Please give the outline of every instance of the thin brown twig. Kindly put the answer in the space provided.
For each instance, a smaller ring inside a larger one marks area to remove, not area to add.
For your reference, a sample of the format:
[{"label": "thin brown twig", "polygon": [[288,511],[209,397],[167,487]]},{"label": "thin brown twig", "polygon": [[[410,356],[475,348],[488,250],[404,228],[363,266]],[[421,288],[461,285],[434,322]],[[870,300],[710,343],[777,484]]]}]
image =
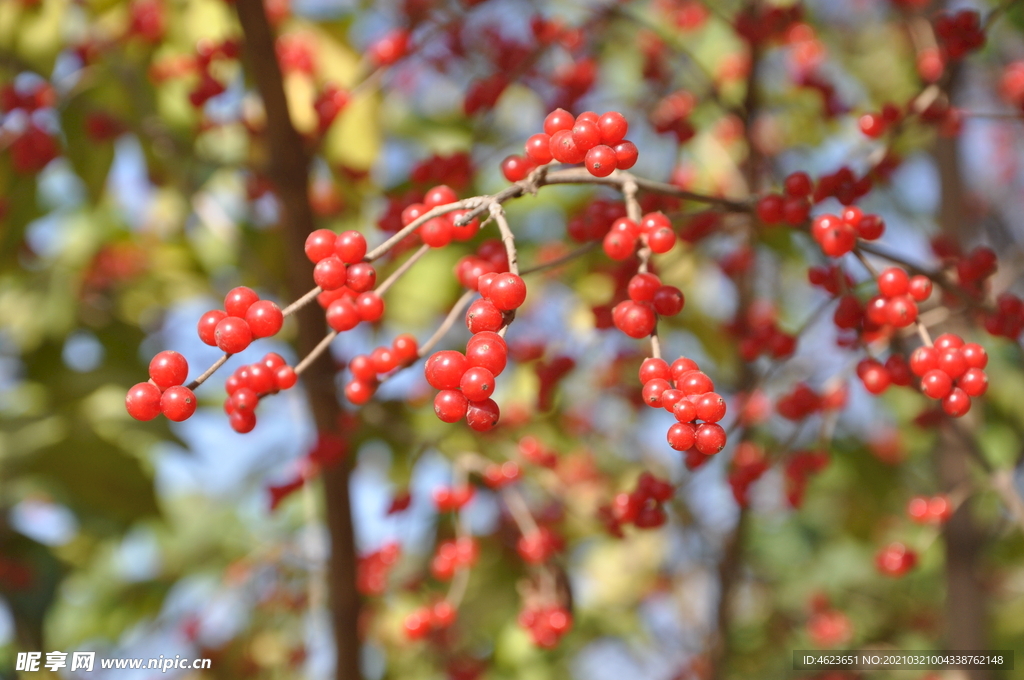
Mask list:
[{"label": "thin brown twig", "polygon": [[187,389],[194,390],[204,383],[208,379],[230,358],[231,354],[225,353],[203,373],[187,385]]},{"label": "thin brown twig", "polygon": [[374,291],[378,296],[382,296],[385,292],[421,258],[432,249],[429,245],[424,244],[383,281]]}]

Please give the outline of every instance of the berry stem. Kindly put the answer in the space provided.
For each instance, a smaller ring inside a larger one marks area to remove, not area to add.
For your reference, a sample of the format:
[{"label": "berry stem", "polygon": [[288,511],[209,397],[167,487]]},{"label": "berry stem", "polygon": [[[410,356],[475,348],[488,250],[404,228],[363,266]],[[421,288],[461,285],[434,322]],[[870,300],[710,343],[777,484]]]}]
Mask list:
[{"label": "berry stem", "polygon": [[383,281],[374,292],[379,296],[383,296],[385,292],[421,258],[432,249],[429,245],[424,244]]},{"label": "berry stem", "polygon": [[933,343],[932,339],[928,330],[924,323],[923,324],[918,318],[915,322],[917,332],[925,346],[932,347]]},{"label": "berry stem", "polygon": [[442,323],[434,333],[418,350],[418,356],[421,358],[429,354],[435,345],[446,335],[465,308],[472,300],[477,295],[476,291],[467,290],[456,302]]},{"label": "berry stem", "polygon": [[501,494],[509,510],[521,533],[525,536],[536,535],[539,531],[539,527],[534,519],[524,498],[518,490],[510,486],[506,486],[501,488]]},{"label": "berry stem", "polygon": [[325,336],[308,355],[301,360],[294,370],[297,375],[300,374],[314,362],[329,346],[332,341],[338,335],[338,331],[333,331]]},{"label": "berry stem", "polygon": [[314,300],[323,291],[318,285],[290,304],[282,310],[282,314],[285,318],[296,312]]},{"label": "berry stem", "polygon": [[562,256],[549,261],[540,263],[522,270],[518,273],[522,276],[542,271],[560,266],[566,263],[586,254],[600,246],[600,241],[593,241]]},{"label": "berry stem", "polygon": [[194,391],[199,386],[203,384],[208,379],[230,358],[230,354],[225,353],[203,373],[187,385],[187,388]]},{"label": "berry stem", "polygon": [[489,206],[489,211],[498,226],[502,241],[505,247],[508,261],[509,271],[513,274],[519,275],[519,271],[515,241],[515,237],[508,224],[505,213],[501,205],[496,202],[492,202]]}]

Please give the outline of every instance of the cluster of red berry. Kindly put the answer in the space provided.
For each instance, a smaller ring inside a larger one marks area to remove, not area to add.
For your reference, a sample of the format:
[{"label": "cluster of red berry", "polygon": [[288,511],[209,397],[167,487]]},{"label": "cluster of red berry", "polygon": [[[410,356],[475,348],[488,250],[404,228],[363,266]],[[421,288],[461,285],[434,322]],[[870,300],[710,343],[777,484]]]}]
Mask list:
[{"label": "cluster of red berry", "polygon": [[521,470],[518,464],[513,461],[507,461],[503,463],[489,463],[482,472],[483,481],[489,487],[493,489],[498,489],[512,483],[518,481],[521,475]]},{"label": "cluster of red berry", "polygon": [[728,480],[737,504],[741,507],[747,507],[749,503],[749,489],[752,484],[763,476],[769,467],[763,447],[751,441],[742,441],[736,448],[731,462]]},{"label": "cluster of red berry", "polygon": [[243,433],[250,432],[256,425],[255,411],[260,398],[293,387],[297,382],[297,375],[281,356],[275,353],[269,353],[259,362],[238,368],[224,383],[228,396],[224,404],[225,413],[229,416],[229,423],[236,432]]},{"label": "cluster of red berry", "polygon": [[918,496],[912,498],[908,504],[907,511],[908,515],[913,521],[923,524],[941,524],[947,521],[952,515],[953,507],[948,497],[940,494],[932,497]]},{"label": "cluster of red berry", "polygon": [[767,355],[775,359],[780,359],[790,356],[796,351],[797,337],[785,332],[778,326],[776,309],[770,304],[755,303],[746,310],[746,314],[736,319],[727,329],[739,340],[739,352],[745,361],[752,362],[762,355]]},{"label": "cluster of red berry", "polygon": [[918,311],[917,303],[926,301],[931,295],[933,287],[931,279],[923,275],[909,276],[903,268],[891,267],[882,271],[878,276],[877,282],[880,294],[870,299],[866,309],[866,317],[872,323],[881,327],[887,324],[897,328],[905,328],[917,321]]},{"label": "cluster of red berry", "polygon": [[876,556],[876,566],[881,573],[892,577],[901,577],[916,566],[918,559],[917,553],[901,542],[893,542],[881,549]]},{"label": "cluster of red berry", "polygon": [[477,287],[483,297],[472,304],[467,311],[466,324],[473,335],[467,343],[465,354],[454,350],[443,350],[432,355],[425,364],[424,373],[428,383],[439,391],[434,400],[435,414],[444,422],[454,423],[465,417],[471,428],[478,431],[487,431],[497,423],[500,415],[497,404],[491,398],[495,388],[495,378],[506,368],[508,349],[504,340],[497,332],[507,324],[507,315],[522,305],[526,297],[526,285],[518,275],[509,272],[484,274],[478,278]]},{"label": "cluster of red berry", "polygon": [[865,214],[859,209],[851,206],[844,209],[841,216],[828,214],[820,215],[813,220],[811,227],[811,235],[827,256],[838,258],[854,250],[858,238],[873,240],[879,238],[884,231],[884,223],[877,215]]},{"label": "cluster of red berry", "polygon": [[659,316],[672,316],[677,314],[683,309],[685,302],[682,292],[674,286],[663,285],[659,277],[650,273],[638,273],[631,278],[627,288],[629,299],[618,303],[612,310],[612,320],[616,328],[630,337],[637,339],[647,337],[654,332]]},{"label": "cluster of red berry", "polygon": [[345,386],[344,390],[347,399],[354,404],[359,405],[365,404],[374,394],[379,384],[379,376],[386,375],[397,368],[408,366],[418,358],[418,343],[411,334],[400,334],[393,339],[390,347],[378,346],[368,355],[356,355],[347,363],[353,378]]},{"label": "cluster of red berry", "polygon": [[391,569],[397,562],[401,555],[401,549],[398,543],[391,542],[386,544],[379,550],[360,558],[357,565],[356,585],[359,592],[364,595],[371,596],[383,595],[387,588],[388,576]]},{"label": "cluster of red berry", "polygon": [[540,564],[546,561],[552,556],[564,549],[564,540],[550,528],[541,526],[537,530],[520,537],[517,542],[517,552],[524,561],[531,564]]},{"label": "cluster of red berry", "polygon": [[648,246],[652,252],[658,254],[666,253],[674,247],[677,238],[669,218],[661,212],[652,212],[642,216],[639,224],[625,217],[620,217],[613,222],[611,228],[604,236],[603,249],[611,259],[619,261],[625,260],[633,256],[638,247]]},{"label": "cluster of red berry", "polygon": [[478,559],[479,549],[475,540],[469,537],[461,537],[454,540],[448,540],[440,542],[431,561],[431,573],[436,579],[444,581],[450,580],[457,570],[471,567]]},{"label": "cluster of red berry", "polygon": [[663,506],[675,496],[675,487],[667,481],[658,478],[648,471],[643,471],[639,477],[634,491],[618,493],[614,497],[610,505],[601,508],[598,513],[605,521],[606,526],[611,534],[617,537],[623,537],[622,525],[632,524],[641,529],[655,528],[665,524],[667,517]]},{"label": "cluster of red berry", "polygon": [[696,97],[688,91],[681,90],[663,97],[654,107],[649,116],[650,122],[657,133],[673,133],[678,144],[683,144],[696,134],[696,129],[689,119],[697,102]]},{"label": "cluster of red berry", "polygon": [[323,88],[317,95],[314,101],[313,108],[317,115],[318,129],[319,134],[323,135],[330,127],[339,114],[343,111],[350,101],[350,93],[346,90],[333,83],[326,83]]},{"label": "cluster of red berry", "polygon": [[561,638],[571,630],[573,623],[572,615],[568,609],[560,606],[550,607],[525,607],[518,616],[518,622],[520,626],[528,631],[535,645],[545,648],[552,648],[558,645]]},{"label": "cluster of red berry", "polygon": [[388,66],[393,64],[410,52],[410,35],[407,29],[393,29],[376,40],[368,46],[366,53],[371,62],[378,66]]},{"label": "cluster of red berry", "polygon": [[225,298],[224,310],[211,310],[202,315],[197,326],[199,338],[207,345],[216,346],[226,353],[235,354],[245,350],[253,340],[273,336],[282,328],[284,318],[282,311],[275,303],[269,300],[260,300],[256,292],[247,287],[242,286],[232,289]]},{"label": "cluster of red berry", "polygon": [[530,136],[525,145],[525,156],[512,155],[505,159],[502,164],[503,173],[509,181],[521,181],[536,167],[555,161],[567,164],[583,163],[589,172],[596,177],[606,177],[617,169],[629,170],[635,163],[639,154],[636,146],[625,138],[629,123],[621,113],[611,111],[601,115],[588,111],[576,117],[563,109],[557,109],[546,116],[544,123],[544,132]]},{"label": "cluster of red berry", "polygon": [[890,127],[902,120],[903,114],[899,107],[891,103],[886,103],[878,113],[867,113],[862,115],[858,120],[858,125],[862,133],[868,137],[875,139],[881,137]]},{"label": "cluster of red berry", "polygon": [[1024,302],[1018,297],[1008,292],[1004,292],[997,297],[994,311],[986,316],[984,323],[987,332],[995,336],[1004,337],[1016,340],[1024,329]]},{"label": "cluster of red berry", "polygon": [[542,467],[553,468],[557,465],[557,453],[546,446],[537,438],[531,435],[528,435],[521,438],[518,444],[518,450],[525,460],[529,462]]},{"label": "cluster of red berry", "polygon": [[802,21],[804,9],[800,2],[787,7],[775,6],[748,6],[738,12],[734,21],[734,29],[739,36],[751,44],[761,44],[780,37],[784,36],[791,26]]},{"label": "cluster of red berry", "polygon": [[240,42],[232,39],[227,39],[219,43],[215,43],[208,41],[202,41],[197,45],[195,65],[199,73],[199,81],[189,93],[189,101],[196,108],[203,106],[208,100],[226,91],[225,85],[215,78],[210,71],[210,66],[214,59],[237,59],[240,53]]},{"label": "cluster of red berry", "polygon": [[828,454],[822,451],[805,450],[793,452],[787,461],[784,468],[784,474],[786,485],[786,496],[791,507],[797,508],[801,506],[806,488],[811,476],[821,472],[829,463]]},{"label": "cluster of red berry", "polygon": [[784,418],[794,421],[799,421],[825,408],[825,399],[805,383],[800,382],[794,385],[791,391],[782,395],[776,402],[776,411]]},{"label": "cluster of red berry", "polygon": [[488,239],[480,243],[475,254],[462,257],[457,263],[454,269],[456,277],[464,288],[475,291],[479,290],[480,277],[486,274],[498,274],[508,272],[509,266],[506,249],[498,239]]},{"label": "cluster of red berry", "polygon": [[987,391],[988,379],[984,371],[988,358],[984,348],[974,343],[966,343],[958,335],[947,333],[936,338],[933,346],[921,346],[910,355],[909,365],[914,374],[921,378],[921,392],[930,398],[942,401],[943,411],[949,416],[960,417],[966,414],[971,406],[971,397],[980,397]]},{"label": "cluster of red berry", "polygon": [[934,23],[934,30],[937,38],[947,57],[951,60],[958,60],[970,52],[979,49],[985,44],[986,36],[982,27],[979,12],[971,10],[963,10],[953,13],[944,11],[936,17]]},{"label": "cluster of red berry", "polygon": [[422,607],[407,615],[403,622],[403,626],[406,636],[412,640],[419,640],[424,638],[433,632],[447,629],[455,623],[457,611],[447,600],[441,600],[429,607]]},{"label": "cluster of red berry", "polygon": [[639,371],[639,378],[643,386],[642,395],[644,403],[653,408],[662,408],[674,414],[678,422],[672,425],[668,431],[667,438],[669,445],[677,451],[686,451],[693,448],[705,456],[714,455],[723,449],[727,440],[726,431],[717,423],[726,415],[726,404],[723,398],[715,392],[712,380],[702,372],[693,360],[683,357],[678,358],[670,365],[662,359],[652,357],[644,360]]},{"label": "cluster of red berry", "polygon": [[162,413],[168,419],[178,422],[186,420],[195,412],[197,405],[196,398],[192,390],[184,386],[188,373],[188,365],[184,356],[177,352],[168,350],[158,353],[151,361],[149,367],[150,381],[137,384],[128,391],[126,398],[126,407],[129,414],[137,420],[146,421],[152,420]]},{"label": "cluster of red berry", "polygon": [[768,194],[760,198],[755,207],[759,219],[767,225],[786,224],[796,227],[804,223],[807,219],[811,210],[810,197],[814,188],[811,178],[805,172],[794,172],[787,176],[783,183],[784,194]]},{"label": "cluster of red berry", "polygon": [[473,486],[468,484],[451,487],[439,487],[434,490],[432,496],[435,505],[439,512],[451,512],[459,510],[467,504],[472,499],[475,494],[475,490]]},{"label": "cluster of red berry", "polygon": [[[440,248],[446,246],[453,241],[466,241],[474,237],[479,230],[480,224],[478,218],[466,219],[469,210],[457,210],[430,219],[419,228],[418,233],[423,242],[433,248]],[[455,191],[446,185],[438,185],[427,191],[421,203],[414,203],[404,208],[401,214],[402,227],[407,226],[434,208],[454,203],[458,200]]]},{"label": "cluster of red berry", "polygon": [[[42,128],[33,120],[29,119],[28,126],[10,142],[10,150],[13,168],[20,174],[33,174],[38,172],[59,155],[60,151],[57,139]],[[5,85],[0,92],[0,110],[5,113],[20,109],[29,114],[39,109],[52,108],[56,103],[56,92],[48,82],[42,81],[30,89],[18,88],[11,84]]]}]

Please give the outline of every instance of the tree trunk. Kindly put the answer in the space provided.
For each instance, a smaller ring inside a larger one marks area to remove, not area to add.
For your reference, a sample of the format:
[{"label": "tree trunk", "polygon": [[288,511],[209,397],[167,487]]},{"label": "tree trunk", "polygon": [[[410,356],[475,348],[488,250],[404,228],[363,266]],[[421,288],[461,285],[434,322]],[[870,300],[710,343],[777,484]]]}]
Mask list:
[{"label": "tree trunk", "polygon": [[[305,238],[316,226],[308,198],[309,158],[302,139],[291,122],[275,49],[275,40],[261,0],[237,0],[236,7],[244,33],[248,64],[266,111],[266,141],[269,153],[268,174],[274,185],[281,206],[288,268],[287,285],[291,299],[298,298],[312,287],[312,265],[304,253]],[[356,556],[349,491],[350,463],[346,460],[324,471],[323,477],[331,550],[328,574],[334,639],[337,653],[336,680],[360,680],[360,645],[358,631],[360,600],[356,586]],[[310,402],[316,426],[320,433],[337,433],[340,410],[334,380],[335,369],[329,352],[324,352],[304,373],[303,380]],[[308,305],[296,314],[299,328],[298,345],[300,356],[309,353],[325,335],[325,321],[318,305]]]}]

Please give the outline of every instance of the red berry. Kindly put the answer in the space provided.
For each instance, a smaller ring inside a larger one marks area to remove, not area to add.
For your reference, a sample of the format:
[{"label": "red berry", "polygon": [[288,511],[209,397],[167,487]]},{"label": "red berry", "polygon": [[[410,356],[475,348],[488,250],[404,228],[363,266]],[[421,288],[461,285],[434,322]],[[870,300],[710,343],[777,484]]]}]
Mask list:
[{"label": "red berry", "polygon": [[197,406],[197,401],[193,391],[180,385],[171,387],[164,391],[160,399],[160,409],[164,416],[173,421],[178,422],[184,421],[193,415]]},{"label": "red berry", "polygon": [[246,313],[244,318],[250,329],[254,339],[270,337],[278,333],[282,327],[284,318],[281,309],[273,302],[269,300],[261,300],[250,306]]},{"label": "red berry", "polygon": [[460,352],[453,350],[443,350],[433,354],[426,362],[424,368],[424,374],[427,381],[434,389],[445,390],[451,390],[458,389],[463,375],[469,367],[466,357]]},{"label": "red berry", "polygon": [[500,310],[508,311],[516,309],[524,303],[527,293],[527,289],[524,281],[518,275],[507,272],[496,274],[484,295]]},{"label": "red berry", "polygon": [[630,234],[620,231],[611,231],[604,237],[603,244],[603,249],[608,256],[614,260],[620,261],[628,259],[635,252],[637,239],[635,235]]},{"label": "red berry", "polygon": [[658,288],[655,292],[652,301],[656,311],[659,315],[666,316],[672,316],[681,312],[685,303],[685,299],[683,294],[677,287],[664,285]]},{"label": "red berry", "polygon": [[698,370],[691,370],[686,372],[676,379],[676,387],[688,396],[702,395],[714,391],[714,386],[713,381],[705,374]]},{"label": "red berry", "polygon": [[598,125],[601,136],[601,143],[609,146],[613,146],[620,143],[625,137],[628,131],[628,122],[620,112],[610,111],[603,114],[598,120]]},{"label": "red berry", "polygon": [[298,377],[293,368],[289,366],[280,366],[275,371],[275,379],[276,385],[279,390],[284,390],[289,389],[294,386],[297,382]]},{"label": "red berry", "polygon": [[562,130],[553,134],[550,141],[550,148],[553,158],[561,163],[573,164],[583,162],[585,157],[585,151],[579,148],[573,138],[571,130]]},{"label": "red berry", "polygon": [[499,375],[505,368],[507,361],[507,347],[503,339],[496,332],[484,331],[474,335],[468,342],[466,348],[466,355],[468,366],[485,368],[495,376]]},{"label": "red berry", "polygon": [[678,451],[685,451],[693,447],[696,441],[696,430],[695,426],[688,422],[676,422],[668,429],[667,439],[671,448]]},{"label": "red berry", "polygon": [[[696,406],[693,401],[685,396],[674,405],[672,410],[673,414],[679,422],[690,423],[697,419],[697,413]],[[681,393],[681,390],[676,390]]]},{"label": "red berry", "polygon": [[368,402],[372,397],[376,388],[374,383],[360,380],[353,380],[346,384],[344,391],[347,399],[352,403],[356,405],[362,405]]},{"label": "red berry", "polygon": [[791,197],[787,197],[784,202],[783,207],[783,220],[788,224],[792,226],[798,226],[803,224],[809,217],[811,206],[810,202],[805,198]]},{"label": "red berry", "polygon": [[823,233],[819,243],[824,253],[831,257],[840,257],[845,254],[852,251],[856,243],[856,233],[853,229],[843,223],[842,225],[829,229]]},{"label": "red berry", "polygon": [[971,398],[964,390],[959,387],[954,387],[950,393],[942,400],[942,407],[944,412],[951,417],[961,417],[969,411],[971,406]]},{"label": "red berry", "polygon": [[809,196],[813,190],[813,184],[808,174],[799,170],[787,176],[784,182],[784,189],[787,195],[801,198]]},{"label": "red berry", "polygon": [[432,218],[423,224],[419,230],[419,234],[424,243],[432,248],[441,248],[447,246],[453,239],[453,230],[451,221],[447,215],[444,215]]},{"label": "red berry", "polygon": [[656,408],[662,407],[661,395],[672,387],[667,380],[660,378],[654,378],[644,383],[642,390],[642,397],[644,402],[649,406]]},{"label": "red berry", "polygon": [[424,197],[423,203],[428,209],[457,202],[457,195],[453,189],[446,185],[438,185],[429,190]]},{"label": "red berry", "polygon": [[908,326],[916,321],[918,314],[917,304],[908,296],[903,295],[890,299],[886,306],[886,316],[889,323],[898,328],[903,328]]},{"label": "red berry", "polygon": [[951,379],[955,380],[964,374],[968,368],[967,363],[960,349],[954,348],[950,348],[939,352],[938,369],[947,374]]},{"label": "red berry", "polygon": [[367,56],[371,61],[380,66],[387,66],[399,61],[409,50],[409,31],[402,29],[394,29],[377,40],[367,48]]},{"label": "red berry", "polygon": [[672,376],[672,380],[679,386],[680,380],[684,375],[691,371],[700,371],[697,363],[690,359],[685,357],[680,357],[673,362],[670,368]]},{"label": "red berry", "polygon": [[979,368],[970,368],[957,380],[957,384],[969,397],[980,397],[986,393],[988,385],[988,380],[987,376],[983,370]]},{"label": "red berry", "polygon": [[763,223],[771,225],[781,223],[784,219],[784,211],[783,213],[784,199],[782,196],[775,194],[768,194],[758,200],[755,209],[758,217]]},{"label": "red berry", "polygon": [[461,391],[450,389],[439,391],[435,397],[434,402],[434,408],[436,416],[442,421],[448,423],[454,423],[462,419],[466,415],[468,408],[468,401]]},{"label": "red berry", "polygon": [[401,222],[403,227],[408,226],[417,220],[421,218],[424,214],[428,212],[429,208],[422,203],[414,203],[403,209],[401,215]]},{"label": "red berry", "polygon": [[161,391],[165,390],[171,386],[182,385],[188,377],[188,365],[186,359],[178,352],[167,350],[159,353],[152,359],[149,365],[149,375],[152,380]]},{"label": "red berry", "polygon": [[246,312],[251,305],[260,299],[253,289],[247,287],[241,286],[233,289],[229,292],[225,299],[225,310],[228,316],[244,318]]},{"label": "red berry", "polygon": [[873,359],[865,359],[858,364],[857,369],[857,373],[868,392],[877,395],[883,393],[888,387],[891,381],[890,375],[883,365]]},{"label": "red berry", "polygon": [[946,397],[952,389],[952,381],[946,373],[937,369],[933,369],[924,374],[921,380],[921,389],[924,394],[933,399],[942,399]]},{"label": "red berry", "polygon": [[275,389],[276,383],[273,371],[262,363],[259,363],[248,366],[248,378],[247,383],[257,394],[262,395],[270,393]]},{"label": "red berry", "polygon": [[208,345],[215,346],[217,344],[215,335],[216,325],[228,315],[222,310],[212,310],[205,313],[200,319],[197,325],[198,334],[201,341]]},{"label": "red berry", "polygon": [[935,347],[923,346],[916,349],[911,355],[909,363],[911,369],[916,376],[923,376],[928,372],[938,368],[938,364],[939,352]]},{"label": "red berry", "polygon": [[380,319],[384,312],[384,301],[376,293],[370,292],[364,292],[357,297],[355,302],[356,308],[361,319],[368,322],[374,322]]},{"label": "red berry", "polygon": [[466,324],[471,333],[475,334],[486,331],[497,332],[504,324],[504,318],[502,313],[492,301],[486,299],[482,299],[474,302],[468,309],[466,315]]},{"label": "red berry", "polygon": [[391,349],[386,347],[377,347],[371,352],[370,359],[376,374],[385,374],[397,367],[397,360]]},{"label": "red berry", "polygon": [[628,336],[638,339],[648,336],[654,331],[657,319],[656,315],[651,305],[647,303],[637,303],[630,300],[621,302],[614,307],[612,311],[613,321],[616,327]]},{"label": "red berry", "polygon": [[252,340],[252,333],[244,319],[232,316],[227,316],[218,323],[215,329],[215,337],[217,346],[223,351],[229,354],[236,354],[247,348]]},{"label": "red berry", "polygon": [[712,455],[716,454],[722,450],[726,444],[727,436],[725,431],[719,424],[713,423],[703,423],[696,429],[695,446],[699,452],[705,455]]},{"label": "red berry", "polygon": [[589,149],[586,153],[584,161],[588,172],[597,177],[605,177],[611,174],[617,167],[617,158],[615,152],[611,147],[603,145],[597,145]]},{"label": "red berry", "polygon": [[891,298],[907,294],[909,289],[910,279],[906,272],[902,269],[897,267],[890,267],[880,273],[878,279],[878,285],[880,293],[886,297]]},{"label": "red berry", "polygon": [[507,181],[513,182],[517,182],[525,179],[534,168],[536,167],[531,160],[519,155],[509,155],[502,161],[501,166],[502,172]]},{"label": "red berry", "polygon": [[239,433],[244,434],[253,430],[257,421],[255,413],[251,411],[235,411],[229,414],[229,423],[233,430]]},{"label": "red berry", "polygon": [[641,365],[639,372],[639,377],[641,384],[645,384],[651,380],[656,379],[662,379],[667,381],[671,379],[671,372],[668,364],[663,359],[650,357],[645,359]]},{"label": "red berry", "polygon": [[342,332],[350,330],[358,325],[362,319],[359,312],[352,298],[344,297],[330,303],[326,311],[326,321],[333,331]]},{"label": "red berry", "polygon": [[136,384],[127,393],[125,402],[127,411],[132,418],[142,421],[148,421],[153,419],[161,413],[161,392],[159,388],[151,383],[146,382]]},{"label": "red berry", "polygon": [[613,147],[616,157],[616,168],[623,170],[628,170],[634,166],[638,158],[638,150],[634,143],[628,140],[624,140]]},{"label": "red berry", "polygon": [[232,411],[254,411],[258,405],[259,401],[259,396],[255,390],[249,387],[242,387],[233,392],[229,400]]},{"label": "red berry", "polygon": [[345,264],[354,264],[361,261],[367,252],[367,243],[365,238],[360,232],[353,230],[348,230],[338,235],[334,245],[334,254],[338,256]]},{"label": "red berry", "polygon": [[332,254],[318,262],[314,267],[313,276],[314,282],[323,290],[328,291],[338,289],[345,285],[347,277],[347,270],[345,264],[336,256]]},{"label": "red berry", "polygon": [[942,350],[952,348],[959,348],[964,345],[964,341],[957,335],[948,333],[944,333],[934,340],[934,347],[938,350]]},{"label": "red berry", "polygon": [[543,125],[544,131],[547,135],[552,136],[557,132],[563,130],[571,130],[575,122],[575,118],[568,111],[558,108],[547,115]]},{"label": "red berry", "polygon": [[669,228],[662,227],[647,235],[648,244],[654,254],[662,254],[670,251],[676,242],[676,233]]},{"label": "red berry", "polygon": [[308,258],[315,264],[328,257],[335,254],[335,245],[337,240],[337,236],[333,231],[326,229],[318,229],[309,234],[305,242],[305,252]]},{"label": "red berry", "polygon": [[921,275],[916,275],[909,280],[908,291],[911,297],[918,302],[926,301],[931,295],[933,287],[932,281],[928,277]]},{"label": "red berry", "polygon": [[[580,151],[586,152],[601,144],[601,132],[596,122],[577,118],[571,131],[573,140]],[[611,148],[606,146],[611,155],[614,159],[614,152]]]},{"label": "red berry", "polygon": [[471,429],[482,432],[492,429],[497,423],[500,417],[500,412],[496,403],[491,399],[486,399],[482,401],[470,402],[467,410],[466,419]]},{"label": "red berry", "polygon": [[359,262],[348,267],[346,275],[346,286],[352,291],[356,293],[360,293],[372,290],[376,283],[376,271],[372,264],[363,262]]},{"label": "red berry", "polygon": [[466,370],[460,381],[460,388],[468,400],[473,401],[481,401],[490,397],[493,393],[495,385],[494,375],[490,371],[485,368],[479,367],[471,367]]},{"label": "red berry", "polygon": [[988,360],[987,353],[983,347],[975,343],[966,343],[959,349],[962,355],[969,368],[982,369],[986,367]]},{"label": "red berry", "polygon": [[887,126],[885,121],[881,115],[870,113],[861,116],[858,122],[861,131],[867,136],[873,138],[879,138],[885,131]]},{"label": "red berry", "polygon": [[668,217],[663,213],[659,211],[648,213],[642,216],[639,227],[641,233],[649,235],[661,228],[666,228],[671,229],[672,225]]},{"label": "red berry", "polygon": [[859,222],[857,226],[858,235],[865,240],[875,240],[881,237],[885,229],[885,223],[878,215],[868,214],[863,217]]},{"label": "red berry", "polygon": [[712,392],[708,392],[701,396],[697,402],[696,407],[697,418],[704,421],[713,423],[719,421],[725,416],[727,407],[724,399],[716,393]]},{"label": "red berry", "polygon": [[[480,226],[480,220],[476,217],[466,220],[464,219],[472,212],[468,210],[457,210],[449,214],[451,225],[452,240],[463,242],[471,239],[478,233]],[[460,221],[465,221],[465,223],[460,223]]]},{"label": "red berry", "polygon": [[348,367],[355,379],[367,382],[374,380],[376,378],[377,372],[372,360],[368,355],[362,354],[353,357],[349,362]]},{"label": "red berry", "polygon": [[640,273],[635,275],[631,278],[627,287],[627,292],[630,298],[636,302],[640,302],[651,301],[661,285],[661,281],[656,275],[648,273]]},{"label": "red berry", "polygon": [[552,159],[550,147],[550,136],[546,133],[539,133],[530,137],[525,144],[525,154],[530,160],[539,165],[543,165],[549,163]]},{"label": "red berry", "polygon": [[399,365],[404,365],[410,363],[418,358],[418,343],[415,337],[407,333],[396,336],[392,343],[392,349],[398,361]]}]

